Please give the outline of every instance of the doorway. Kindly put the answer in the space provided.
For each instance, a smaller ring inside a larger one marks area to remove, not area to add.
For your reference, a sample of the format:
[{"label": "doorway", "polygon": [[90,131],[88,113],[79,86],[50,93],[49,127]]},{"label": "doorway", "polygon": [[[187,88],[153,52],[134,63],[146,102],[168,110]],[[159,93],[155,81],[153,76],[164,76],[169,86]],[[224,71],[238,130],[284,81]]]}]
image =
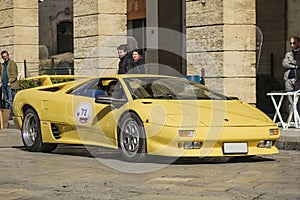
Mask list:
[{"label": "doorway", "polygon": [[59,54],[69,52],[73,52],[73,23],[68,21],[66,21],[59,23],[57,26],[57,53]]},{"label": "doorway", "polygon": [[165,1],[153,0],[149,1],[143,0],[127,0],[127,33],[129,37],[128,42],[130,47],[142,49],[144,52],[146,63],[156,63],[158,67],[153,73],[164,74],[168,74],[171,72],[167,68],[163,69],[161,66],[166,66],[170,67],[181,74],[186,74],[186,58],[185,17],[185,1],[179,0],[163,0]]}]

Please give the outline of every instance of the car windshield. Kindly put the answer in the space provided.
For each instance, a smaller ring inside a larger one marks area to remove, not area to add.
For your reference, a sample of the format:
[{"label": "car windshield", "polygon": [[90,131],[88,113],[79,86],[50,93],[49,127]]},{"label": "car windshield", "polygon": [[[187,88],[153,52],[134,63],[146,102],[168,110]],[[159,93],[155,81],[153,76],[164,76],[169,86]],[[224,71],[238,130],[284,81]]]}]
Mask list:
[{"label": "car windshield", "polygon": [[204,100],[214,100],[229,99],[223,95],[211,91],[206,87],[196,82],[190,81],[183,78],[171,77],[137,77],[135,78],[126,78],[124,79],[134,99],[144,99],[148,98],[153,99],[176,99],[187,100],[191,99]]}]

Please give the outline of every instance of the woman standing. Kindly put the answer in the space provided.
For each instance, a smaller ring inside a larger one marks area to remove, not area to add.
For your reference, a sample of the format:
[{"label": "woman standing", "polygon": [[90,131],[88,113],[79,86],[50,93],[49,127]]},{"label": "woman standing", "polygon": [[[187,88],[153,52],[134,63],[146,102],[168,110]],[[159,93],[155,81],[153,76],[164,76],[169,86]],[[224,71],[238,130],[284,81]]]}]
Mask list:
[{"label": "woman standing", "polygon": [[135,73],[139,74],[143,74],[145,73],[144,62],[143,58],[142,57],[142,53],[141,55],[140,50],[136,49],[132,51],[133,67],[134,74]]}]

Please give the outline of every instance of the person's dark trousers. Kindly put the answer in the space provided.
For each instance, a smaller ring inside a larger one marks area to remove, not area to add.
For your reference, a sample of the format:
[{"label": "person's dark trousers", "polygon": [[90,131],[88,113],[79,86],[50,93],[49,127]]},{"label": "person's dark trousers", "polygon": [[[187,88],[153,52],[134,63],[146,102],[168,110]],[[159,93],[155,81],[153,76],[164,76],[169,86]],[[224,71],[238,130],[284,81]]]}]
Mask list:
[{"label": "person's dark trousers", "polygon": [[3,97],[2,92],[2,85],[0,88],[0,108],[4,108],[4,105],[2,97]]},{"label": "person's dark trousers", "polygon": [[5,106],[5,102],[3,92],[2,85],[0,88],[0,108],[3,108],[4,110]]},{"label": "person's dark trousers", "polygon": [[11,120],[14,115],[13,112],[13,105],[14,91],[11,87],[7,86],[2,86],[2,90],[5,104],[5,109],[9,109],[10,111],[10,118]]}]

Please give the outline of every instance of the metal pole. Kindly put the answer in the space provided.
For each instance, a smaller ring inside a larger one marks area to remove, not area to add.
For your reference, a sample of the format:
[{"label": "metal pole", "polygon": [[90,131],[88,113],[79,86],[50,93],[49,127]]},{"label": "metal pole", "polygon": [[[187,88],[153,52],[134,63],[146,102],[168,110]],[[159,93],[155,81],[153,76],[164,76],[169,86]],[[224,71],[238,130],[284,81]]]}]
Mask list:
[{"label": "metal pole", "polygon": [[26,59],[24,59],[24,75],[26,79],[27,77],[27,72]]},{"label": "metal pole", "polygon": [[271,77],[274,77],[274,56],[272,52],[270,56],[271,64]]},{"label": "metal pole", "polygon": [[54,63],[54,58],[51,58],[51,62],[52,74],[53,76],[55,74]]}]

